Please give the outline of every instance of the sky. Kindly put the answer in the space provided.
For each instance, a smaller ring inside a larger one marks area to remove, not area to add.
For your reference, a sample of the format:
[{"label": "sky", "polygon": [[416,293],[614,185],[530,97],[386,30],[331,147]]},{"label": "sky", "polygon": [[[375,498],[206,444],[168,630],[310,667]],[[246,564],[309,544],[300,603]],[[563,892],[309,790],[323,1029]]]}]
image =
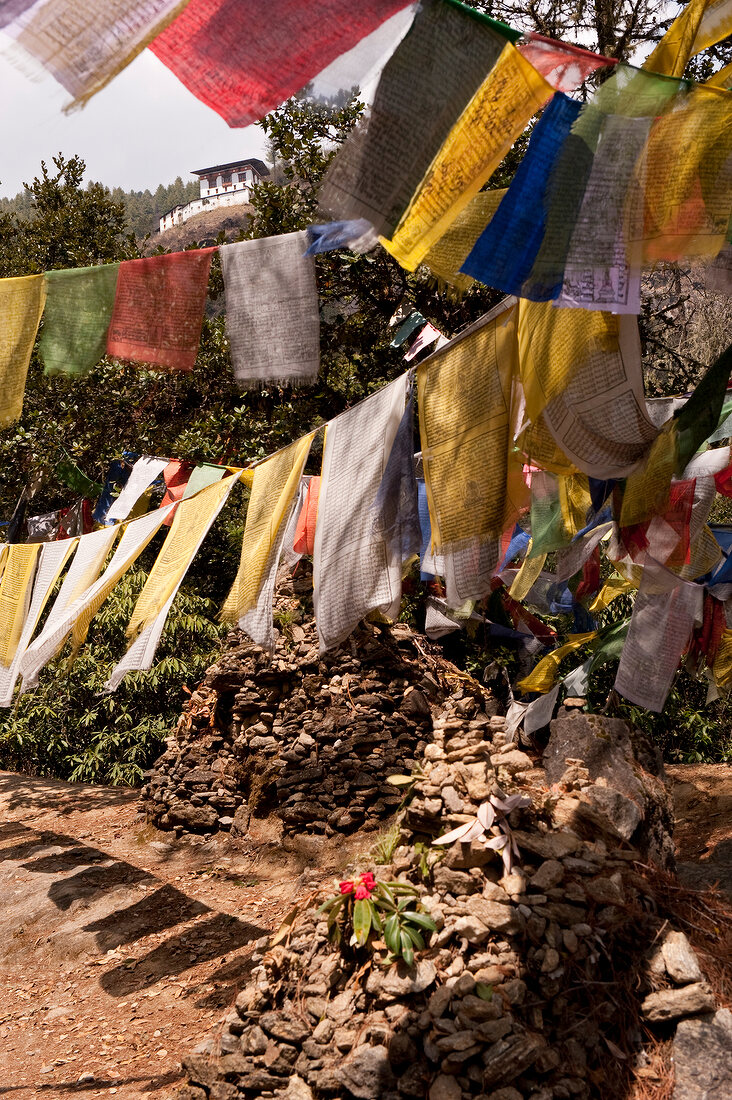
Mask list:
[{"label": "sky", "polygon": [[232,161],[240,156],[264,157],[265,136],[257,126],[233,130],[213,111],[197,100],[149,50],[144,50],[113,82],[90,100],[86,107],[66,116],[62,110],[70,95],[49,76],[31,78],[19,70],[4,50],[0,49],[0,190],[0,196],[12,197],[39,173],[41,159],[50,164],[52,156],[61,151],[67,157],[78,153],[87,164],[86,179],[127,190],[154,190],[158,184],[170,184],[179,174],[184,181],[192,179],[189,170]]}]

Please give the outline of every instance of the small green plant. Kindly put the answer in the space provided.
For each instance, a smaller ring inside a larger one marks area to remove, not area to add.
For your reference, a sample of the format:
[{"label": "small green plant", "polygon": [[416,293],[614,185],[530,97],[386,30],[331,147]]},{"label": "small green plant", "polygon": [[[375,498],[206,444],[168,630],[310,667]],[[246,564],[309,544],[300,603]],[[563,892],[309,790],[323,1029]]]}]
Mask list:
[{"label": "small green plant", "polygon": [[327,914],[328,938],[338,945],[350,930],[349,945],[360,947],[374,944],[376,938],[382,938],[389,952],[387,965],[401,958],[409,966],[413,966],[415,949],[425,949],[424,932],[436,931],[433,919],[418,908],[417,889],[407,883],[377,881],[372,872],[362,874],[357,880],[347,880],[339,882],[339,894],[326,900],[319,908],[318,912]]},{"label": "small green plant", "polygon": [[395,850],[398,845],[401,832],[401,827],[399,822],[395,822],[390,828],[380,835],[375,844],[373,850],[373,854],[374,862],[378,865],[389,864],[392,860]]}]

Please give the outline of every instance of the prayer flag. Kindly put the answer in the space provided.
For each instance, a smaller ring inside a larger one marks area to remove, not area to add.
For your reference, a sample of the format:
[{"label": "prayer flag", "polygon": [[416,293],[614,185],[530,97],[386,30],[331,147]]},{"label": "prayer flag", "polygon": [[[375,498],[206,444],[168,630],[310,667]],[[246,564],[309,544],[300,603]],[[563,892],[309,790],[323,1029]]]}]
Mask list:
[{"label": "prayer flag", "polygon": [[284,529],[297,493],[304,467],[308,457],[314,432],[279,451],[255,467],[253,485],[247,510],[239,568],[235,580],[221,610],[220,617],[223,621],[240,624],[245,614],[257,606],[259,593],[265,578],[268,561],[280,531]]},{"label": "prayer flag", "polygon": [[596,71],[617,64],[615,59],[596,54],[573,45],[563,43],[530,31],[523,41],[518,44],[518,50],[556,91],[570,93],[576,89]]},{"label": "prayer flag", "polygon": [[373,505],[375,529],[385,542],[390,561],[399,558],[403,564],[420,554],[421,542],[417,484],[414,466],[414,399],[410,396],[392,446],[381,483]]},{"label": "prayer flag", "polygon": [[[513,524],[525,500],[526,488],[522,475],[522,462],[513,447],[512,429],[514,418],[512,399],[516,358],[515,305],[510,302],[501,304],[417,367],[419,415],[423,462],[434,549],[452,555],[456,594],[461,600],[482,598],[490,589],[490,578],[497,563],[502,533]],[[453,603],[453,592],[447,602]]]},{"label": "prayer flag", "polygon": [[47,297],[43,317],[43,328],[39,345],[39,352],[44,362],[46,374],[64,373],[84,377],[105,356],[108,330],[113,311],[119,264],[108,264],[89,267],[45,272]]},{"label": "prayer flag", "polygon": [[385,248],[408,270],[414,271],[433,245],[442,237],[465,207],[487,181],[531,119],[552,96],[553,90],[511,43],[506,43],[495,65],[454,125],[425,175],[396,231],[389,240],[381,240]]},{"label": "prayer flag", "polygon": [[2,330],[0,334],[0,428],[7,427],[21,416],[26,379],[31,354],[42,312],[46,293],[44,278],[41,274],[16,278],[0,279],[0,316],[2,320]]},{"label": "prayer flag", "polygon": [[5,566],[0,583],[0,666],[10,668],[17,649],[29,605],[33,579],[41,546],[37,543],[28,545],[14,544],[10,545]]},{"label": "prayer flag", "polygon": [[370,222],[362,218],[348,221],[336,221],[319,225],[309,225],[306,231],[309,243],[304,255],[314,255],[338,249],[346,249],[359,253],[368,252],[378,244],[378,236]]},{"label": "prayer flag", "polygon": [[166,526],[171,526],[177,507],[177,503],[183,499],[193,468],[191,463],[178,460],[170,460],[166,465],[163,471],[163,479],[165,486],[165,491],[161,503],[161,508],[173,503],[174,506],[164,521]]},{"label": "prayer flag", "polygon": [[122,458],[113,460],[108,469],[105,479],[105,483],[97,501],[93,514],[93,518],[96,523],[114,522],[107,520],[107,515],[114,502],[122,491],[130,475],[136,455],[126,452]]},{"label": "prayer flag", "polygon": [[381,236],[390,238],[452,129],[498,59],[511,31],[503,26],[449,0],[428,0],[420,6],[411,28],[385,66],[370,109],[348,137],[328,169],[320,190],[320,205],[338,219],[367,218]]},{"label": "prayer flag", "polygon": [[41,616],[47,601],[60,574],[75,546],[73,540],[63,543],[46,544],[41,547],[29,608],[24,620],[16,651],[8,668],[0,667],[0,707],[10,707],[13,693],[20,671],[20,663]]},{"label": "prayer flag", "polygon": [[143,456],[135,462],[119,495],[106,513],[105,522],[120,522],[126,520],[134,506],[143,494],[163,470],[167,468],[168,463],[166,459],[159,459],[147,456]]},{"label": "prayer flag", "polygon": [[462,294],[473,282],[472,278],[461,272],[461,268],[482,232],[494,216],[499,205],[506,194],[506,188],[480,192],[471,199],[442,237],[430,249],[423,261],[437,278],[449,284]]},{"label": "prayer flag", "polygon": [[72,626],[73,616],[65,618],[69,608],[84,595],[97,578],[120,528],[112,526],[84,535],[79,539],[74,557],[40,634],[27,648],[20,661],[20,674],[23,678],[23,690],[37,687],[40,671],[60,650]]},{"label": "prayer flag", "polygon": [[635,704],[660,714],[662,710],[681,657],[690,639],[695,622],[703,622],[703,587],[683,581],[663,566],[648,559],[644,567],[642,579],[614,684],[615,690]]},{"label": "prayer flag", "polygon": [[682,77],[689,59],[704,49],[732,33],[732,3],[728,0],[691,0],[675,19],[664,36],[644,63],[643,68],[675,77]]},{"label": "prayer flag", "polygon": [[266,5],[252,0],[190,0],[178,18],[151,43],[151,50],[195,96],[223,117],[230,126],[243,127],[255,122],[309,83],[320,71],[407,5],[406,0],[364,0],[355,6],[347,0],[309,0],[305,7],[300,0],[270,0]]},{"label": "prayer flag", "polygon": [[293,541],[293,551],[300,555],[312,555],[314,551],[314,545],[321,477],[313,476],[308,481],[303,502],[297,518]]},{"label": "prayer flag", "polygon": [[222,246],[220,250],[226,301],[226,330],[229,341],[235,378],[246,388],[270,385],[311,385],[315,383],[319,368],[319,310],[314,260],[306,255],[307,233],[302,231]]},{"label": "prayer flag", "polygon": [[375,530],[372,510],[404,411],[408,378],[405,374],[327,424],[314,552],[314,606],[321,651],[326,651],[343,641],[366,615],[376,611],[389,618],[395,618],[400,606],[402,570],[401,553],[392,553],[384,538]]},{"label": "prayer flag", "polygon": [[61,482],[80,496],[95,500],[102,494],[104,487],[86,476],[80,468],[67,456],[58,463],[55,469],[56,475]]},{"label": "prayer flag", "polygon": [[215,248],[205,248],[121,262],[119,269],[114,307],[107,338],[107,351],[110,356],[163,368],[189,371],[193,369],[198,351],[204,311],[211,258]]},{"label": "prayer flag", "polygon": [[[154,633],[159,638],[172,601],[191,563],[210,528],[223,507],[238,478],[238,474],[232,474],[178,504],[172,524],[136,604],[126,632],[129,638],[136,639],[147,632]],[[149,665],[130,664],[128,659],[124,670],[134,667],[149,667]]]},{"label": "prayer flag", "polygon": [[16,27],[9,28],[20,46],[39,62],[73,97],[75,106],[83,104],[125,68],[160,30],[186,6],[187,0],[156,0],[142,3],[138,0],[84,0],[83,4],[75,0],[46,0],[18,18]]},{"label": "prayer flag", "polygon": [[569,641],[541,659],[529,675],[516,683],[516,688],[524,694],[536,692],[544,694],[550,691],[554,685],[561,662],[564,658],[596,637],[597,631],[591,631],[576,635],[570,635]]}]

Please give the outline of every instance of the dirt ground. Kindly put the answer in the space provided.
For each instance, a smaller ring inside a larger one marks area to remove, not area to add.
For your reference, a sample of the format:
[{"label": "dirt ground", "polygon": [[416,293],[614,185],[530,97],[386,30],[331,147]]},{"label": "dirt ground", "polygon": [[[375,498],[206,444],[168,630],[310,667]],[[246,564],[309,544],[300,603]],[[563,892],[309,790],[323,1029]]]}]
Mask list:
[{"label": "dirt ground", "polygon": [[[314,849],[310,855],[283,849],[270,823],[262,823],[259,834],[238,847],[229,840],[174,842],[170,835],[153,831],[137,813],[135,792],[0,774],[0,1097],[64,1099],[76,1096],[116,1096],[121,1100],[163,1099],[180,1076],[180,1059],[203,1039],[215,1038],[249,971],[254,942],[276,928],[292,902],[338,874],[356,846]],[[721,766],[676,766],[669,769],[675,782],[680,872],[689,886],[718,883],[732,894],[732,768]]]}]

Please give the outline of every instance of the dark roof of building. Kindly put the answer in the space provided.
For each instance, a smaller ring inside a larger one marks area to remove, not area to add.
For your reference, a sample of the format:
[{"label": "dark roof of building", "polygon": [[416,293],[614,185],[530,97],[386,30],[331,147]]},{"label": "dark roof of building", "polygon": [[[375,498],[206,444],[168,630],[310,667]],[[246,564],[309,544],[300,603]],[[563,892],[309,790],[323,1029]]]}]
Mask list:
[{"label": "dark roof of building", "polygon": [[191,170],[191,174],[204,175],[221,170],[228,170],[245,166],[251,166],[261,176],[265,176],[269,174],[269,169],[265,163],[261,160],[256,158],[244,158],[233,162],[211,166],[210,167]]}]

